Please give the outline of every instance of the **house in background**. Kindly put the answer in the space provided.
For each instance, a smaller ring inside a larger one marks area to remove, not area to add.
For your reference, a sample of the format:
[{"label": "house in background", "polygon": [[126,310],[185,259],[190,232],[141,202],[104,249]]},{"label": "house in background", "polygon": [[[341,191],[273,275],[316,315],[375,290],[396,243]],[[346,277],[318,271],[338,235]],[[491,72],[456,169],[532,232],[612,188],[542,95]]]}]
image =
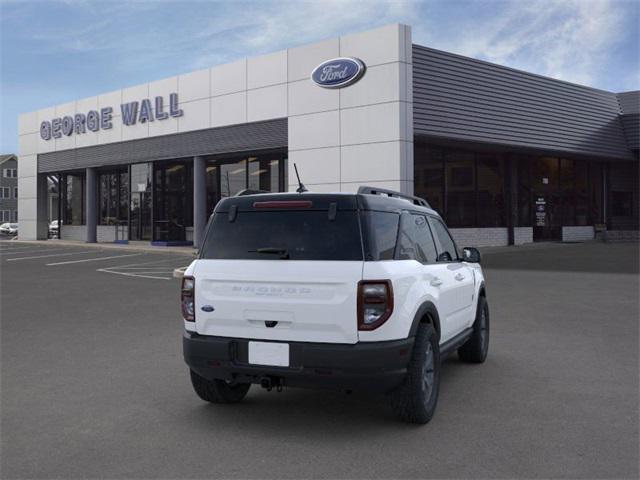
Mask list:
[{"label": "house in background", "polygon": [[0,223],[10,222],[14,223],[18,221],[18,191],[17,156],[14,154],[9,154],[5,155],[0,155],[0,167],[1,171],[0,180]]}]

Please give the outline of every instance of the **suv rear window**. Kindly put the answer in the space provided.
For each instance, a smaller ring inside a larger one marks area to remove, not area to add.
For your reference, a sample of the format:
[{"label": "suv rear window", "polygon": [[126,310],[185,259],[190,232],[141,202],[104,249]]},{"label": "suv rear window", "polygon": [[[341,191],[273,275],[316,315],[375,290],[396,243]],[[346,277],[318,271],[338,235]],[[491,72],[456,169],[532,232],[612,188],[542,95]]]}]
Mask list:
[{"label": "suv rear window", "polygon": [[363,260],[363,252],[358,215],[356,211],[338,211],[334,220],[329,220],[327,211],[315,211],[311,210],[297,211],[281,210],[283,211],[262,211],[238,212],[237,217],[231,222],[227,213],[216,213],[206,235],[200,258],[209,259],[257,260],[276,260],[280,259],[301,260]]}]

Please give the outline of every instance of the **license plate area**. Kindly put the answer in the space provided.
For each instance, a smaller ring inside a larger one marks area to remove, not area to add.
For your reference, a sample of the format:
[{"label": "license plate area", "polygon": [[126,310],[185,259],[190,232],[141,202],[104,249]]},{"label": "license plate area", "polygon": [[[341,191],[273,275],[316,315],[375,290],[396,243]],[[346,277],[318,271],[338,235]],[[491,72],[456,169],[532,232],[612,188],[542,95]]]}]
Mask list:
[{"label": "license plate area", "polygon": [[289,343],[260,342],[250,341],[248,343],[248,363],[255,365],[262,365],[284,367],[290,367],[290,358]]}]

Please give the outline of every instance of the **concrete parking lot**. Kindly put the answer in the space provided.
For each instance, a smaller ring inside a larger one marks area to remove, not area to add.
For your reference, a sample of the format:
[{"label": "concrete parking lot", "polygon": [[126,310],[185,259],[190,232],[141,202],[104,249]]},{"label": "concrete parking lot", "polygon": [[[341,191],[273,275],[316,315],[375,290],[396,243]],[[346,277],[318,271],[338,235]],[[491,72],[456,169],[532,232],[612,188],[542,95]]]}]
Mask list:
[{"label": "concrete parking lot", "polygon": [[484,256],[492,324],[490,355],[484,366],[461,364],[454,355],[445,361],[438,411],[430,424],[420,427],[398,423],[383,398],[320,391],[286,390],[280,394],[253,387],[244,403],[233,406],[211,406],[200,401],[192,391],[182,357],[178,281],[170,278],[172,269],[189,263],[190,255],[41,244],[0,242],[1,296],[1,400],[1,478],[551,478],[638,478],[638,360],[638,244],[552,244],[485,251]]}]

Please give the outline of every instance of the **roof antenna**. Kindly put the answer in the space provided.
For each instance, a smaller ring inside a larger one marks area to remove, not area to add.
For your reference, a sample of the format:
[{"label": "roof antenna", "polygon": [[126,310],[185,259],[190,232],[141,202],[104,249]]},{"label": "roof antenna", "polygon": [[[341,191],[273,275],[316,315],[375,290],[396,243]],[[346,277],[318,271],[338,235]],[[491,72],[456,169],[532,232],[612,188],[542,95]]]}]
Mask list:
[{"label": "roof antenna", "polygon": [[299,186],[296,190],[297,193],[301,193],[308,192],[308,190],[301,181],[300,178],[297,167],[297,166],[294,162],[294,167]]}]

